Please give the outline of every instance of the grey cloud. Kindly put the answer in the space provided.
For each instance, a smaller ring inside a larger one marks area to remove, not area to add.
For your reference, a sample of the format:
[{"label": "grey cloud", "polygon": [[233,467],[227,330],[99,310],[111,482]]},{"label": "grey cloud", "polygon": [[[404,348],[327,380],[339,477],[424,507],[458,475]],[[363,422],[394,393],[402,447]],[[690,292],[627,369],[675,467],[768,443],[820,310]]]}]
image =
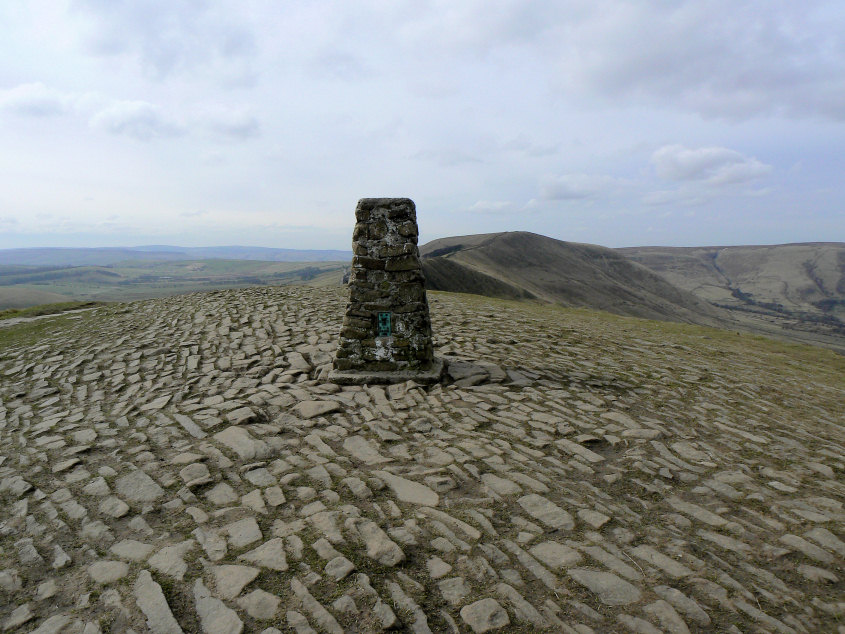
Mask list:
[{"label": "grey cloud", "polygon": [[517,134],[517,136],[502,144],[502,149],[508,151],[515,151],[522,152],[526,155],[534,158],[548,156],[558,153],[560,148],[560,143],[554,143],[542,145],[536,144],[524,133]]},{"label": "grey cloud", "polygon": [[650,205],[678,204],[688,206],[704,204],[716,198],[727,196],[766,196],[771,190],[754,188],[753,183],[770,174],[772,167],[752,157],[748,157],[734,150],[722,147],[709,147],[692,149],[679,145],[666,145],[653,152],[651,161],[659,178],[677,183],[678,187],[651,192],[643,195],[643,203]]},{"label": "grey cloud", "polygon": [[311,68],[318,74],[329,77],[348,81],[361,79],[373,76],[373,70],[359,57],[335,48],[331,48],[323,51],[313,57],[310,64]]},{"label": "grey cloud", "polygon": [[422,150],[414,154],[414,158],[430,161],[432,161],[443,167],[449,167],[466,164],[483,163],[481,159],[474,155],[459,149],[453,149],[445,148],[443,149],[434,149]]},{"label": "grey cloud", "polygon": [[39,82],[20,85],[11,89],[0,92],[0,110],[12,112],[19,115],[43,117],[65,114],[70,108],[72,100],[70,96],[53,89],[48,88]]},{"label": "grey cloud", "polygon": [[611,177],[602,175],[570,174],[548,179],[541,185],[539,199],[544,200],[574,200],[592,198],[605,191],[612,189],[618,184],[617,180]]},{"label": "grey cloud", "polygon": [[258,119],[247,111],[240,109],[231,110],[225,109],[218,109],[211,111],[207,111],[201,117],[207,129],[217,135],[230,139],[243,140],[260,135],[260,127]]},{"label": "grey cloud", "polygon": [[752,157],[747,157],[736,151],[722,147],[710,147],[690,149],[680,145],[666,145],[654,152],[652,159],[656,173],[660,178],[677,181],[698,181],[718,186],[732,185],[756,180],[770,173],[773,168]]},{"label": "grey cloud", "polygon": [[509,201],[499,201],[479,200],[468,208],[468,211],[472,213],[485,214],[509,214],[515,211],[515,205]]},{"label": "grey cloud", "polygon": [[577,16],[558,25],[560,38],[566,44],[559,48],[559,67],[565,89],[605,97],[681,107],[709,116],[734,119],[763,114],[794,116],[820,116],[845,120],[845,14],[831,2],[773,3],[765,0],[737,3],[731,0],[687,0],[682,2],[622,3],[597,2],[592,9],[572,13]]},{"label": "grey cloud", "polygon": [[694,206],[703,205],[717,198],[728,196],[738,196],[746,198],[758,198],[767,196],[773,192],[770,188],[761,188],[757,189],[749,187],[728,189],[710,186],[700,183],[685,183],[675,189],[660,190],[647,193],[642,198],[643,203],[652,206],[671,205]]},{"label": "grey cloud", "polygon": [[157,138],[177,137],[185,133],[184,127],[166,117],[160,109],[152,104],[141,101],[119,101],[95,114],[89,121],[91,126],[115,135],[125,135],[144,141],[148,141]]},{"label": "grey cloud", "polygon": [[535,40],[548,30],[565,15],[566,9],[558,2],[526,2],[522,0],[498,0],[494,2],[479,0],[468,0],[450,4],[446,7],[418,4],[417,11],[412,15],[407,15],[399,28],[400,37],[417,45],[424,44],[428,51],[465,49],[484,56],[494,49],[523,44]]},{"label": "grey cloud", "polygon": [[711,193],[706,194],[689,188],[682,187],[674,190],[661,190],[648,193],[643,196],[643,202],[648,205],[657,206],[672,204],[678,204],[686,206],[694,206],[704,204],[713,197]]},{"label": "grey cloud", "polygon": [[[136,56],[144,68],[154,76],[162,78],[175,72],[188,71],[204,66],[225,66],[234,64],[235,68],[220,73],[225,76],[233,70],[238,74],[250,75],[251,71],[239,67],[242,61],[254,55],[257,49],[253,32],[242,18],[244,14],[220,3],[209,3],[192,0],[150,0],[143,2],[108,0],[80,0],[74,5],[79,12],[92,19],[87,41],[90,49],[97,54],[106,56],[123,55]],[[227,81],[232,82],[233,77],[227,77]]]}]

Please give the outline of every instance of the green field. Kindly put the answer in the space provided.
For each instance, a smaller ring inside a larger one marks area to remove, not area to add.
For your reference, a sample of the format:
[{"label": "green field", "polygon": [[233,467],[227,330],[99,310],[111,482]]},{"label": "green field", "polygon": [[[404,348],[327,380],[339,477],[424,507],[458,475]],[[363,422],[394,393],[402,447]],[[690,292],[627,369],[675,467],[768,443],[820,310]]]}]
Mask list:
[{"label": "green field", "polygon": [[106,266],[0,266],[0,310],[24,308],[49,303],[68,301],[127,301],[200,291],[251,286],[302,284],[317,286],[339,285],[347,262],[277,262],[210,259],[187,261],[129,261]]},{"label": "green field", "polygon": [[71,301],[69,302],[64,302],[41,304],[24,308],[11,308],[0,310],[0,321],[11,319],[22,319],[57,314],[69,311],[95,307],[103,304],[99,302],[87,301]]}]

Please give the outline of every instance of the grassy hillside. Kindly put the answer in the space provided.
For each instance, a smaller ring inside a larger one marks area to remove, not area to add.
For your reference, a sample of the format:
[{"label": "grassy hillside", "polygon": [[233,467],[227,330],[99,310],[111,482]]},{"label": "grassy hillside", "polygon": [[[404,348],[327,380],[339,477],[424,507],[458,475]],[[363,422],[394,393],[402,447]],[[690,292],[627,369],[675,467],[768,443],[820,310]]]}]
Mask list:
[{"label": "grassy hillside", "polygon": [[66,300],[124,301],[207,290],[258,285],[309,284],[322,285],[339,283],[346,262],[267,262],[248,260],[232,260],[210,259],[205,260],[146,261],[136,260],[121,262],[107,266],[0,266],[0,303],[7,295],[10,301],[0,304],[0,308],[16,308]]},{"label": "grassy hillside", "polygon": [[845,314],[845,304],[839,302],[845,299],[845,243],[804,243],[767,246],[705,247],[682,248],[664,247],[637,247],[617,249],[623,255],[658,272],[676,285],[689,290],[711,301],[733,305],[748,303],[779,305],[788,310],[831,312]]},{"label": "grassy hillside", "polygon": [[40,317],[58,314],[66,312],[97,307],[101,303],[93,302],[66,301],[62,302],[42,304],[21,308],[11,308],[0,310],[0,322],[9,320],[12,321],[26,320],[33,317]]},{"label": "grassy hillside", "polygon": [[536,297],[527,290],[508,283],[491,275],[470,268],[455,260],[444,257],[423,258],[422,265],[427,287],[433,290],[448,290],[452,292],[467,293],[507,299],[531,299]]},{"label": "grassy hillside", "polygon": [[806,339],[845,338],[845,243],[804,243],[783,245],[757,246],[673,248],[669,247],[637,247],[618,249],[620,253],[660,274],[673,284],[685,289],[714,304],[729,310],[742,322],[772,333],[784,331]]},{"label": "grassy hillside", "polygon": [[0,310],[17,309],[43,304],[68,301],[72,298],[66,295],[28,286],[16,286],[6,287],[0,286]]},{"label": "grassy hillside", "polygon": [[715,325],[721,323],[718,310],[684,290],[677,288],[647,268],[632,262],[610,249],[598,246],[565,242],[527,232],[504,233],[456,237],[433,241],[420,248],[429,288],[506,297],[528,297],[568,306],[584,306],[632,316]]}]

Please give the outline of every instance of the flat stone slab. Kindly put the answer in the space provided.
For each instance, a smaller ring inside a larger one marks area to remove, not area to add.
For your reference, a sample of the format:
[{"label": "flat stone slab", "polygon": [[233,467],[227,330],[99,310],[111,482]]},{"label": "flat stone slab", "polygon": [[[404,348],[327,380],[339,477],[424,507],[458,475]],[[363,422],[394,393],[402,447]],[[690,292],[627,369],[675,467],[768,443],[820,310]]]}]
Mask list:
[{"label": "flat stone slab", "polygon": [[223,598],[229,600],[236,598],[244,587],[253,581],[260,574],[260,569],[255,567],[238,565],[221,565],[212,567],[212,572],[215,582],[215,586],[218,594]]},{"label": "flat stone slab", "polygon": [[262,535],[258,524],[255,518],[250,517],[234,522],[223,527],[221,531],[228,535],[230,545],[234,548],[238,549],[253,543],[261,539]]},{"label": "flat stone slab", "polygon": [[480,634],[490,631],[500,629],[510,624],[510,620],[506,611],[495,599],[489,598],[485,598],[463,607],[460,611],[461,618],[469,625],[476,634]]},{"label": "flat stone slab", "polygon": [[574,526],[574,521],[571,515],[566,511],[542,496],[535,494],[529,494],[517,500],[518,504],[531,516],[550,528],[556,530],[571,530]]},{"label": "flat stone slab", "polygon": [[123,559],[127,559],[133,561],[143,561],[151,554],[154,549],[152,545],[130,539],[126,539],[111,546],[109,550],[115,555]]},{"label": "flat stone slab", "polygon": [[394,566],[405,559],[404,553],[398,545],[390,539],[386,533],[373,521],[363,518],[355,518],[347,521],[347,527],[356,532],[366,548],[367,556],[385,566]]},{"label": "flat stone slab", "polygon": [[184,560],[184,556],[193,549],[196,543],[193,539],[170,546],[166,546],[160,550],[148,560],[148,564],[160,573],[167,575],[181,581],[189,567]]},{"label": "flat stone slab", "polygon": [[574,549],[559,543],[550,541],[548,542],[542,542],[532,547],[528,552],[552,570],[561,570],[579,563],[583,558],[582,554]]},{"label": "flat stone slab", "polygon": [[601,602],[609,606],[625,605],[639,600],[641,593],[636,587],[612,573],[589,569],[575,568],[568,571],[569,576],[596,594]]},{"label": "flat stone slab", "polygon": [[238,455],[240,459],[246,461],[266,458],[270,455],[271,451],[265,442],[254,437],[245,429],[241,427],[231,426],[222,431],[215,434],[213,438]]},{"label": "flat stone slab", "polygon": [[244,609],[251,617],[261,620],[270,620],[275,616],[281,601],[278,597],[260,589],[257,589],[237,600],[238,605]]},{"label": "flat stone slab", "polygon": [[519,485],[512,481],[498,476],[492,473],[486,473],[481,476],[482,482],[491,490],[496,494],[504,496],[517,495],[521,493],[522,489]]},{"label": "flat stone slab", "polygon": [[116,491],[122,498],[131,502],[152,502],[164,495],[164,491],[146,472],[139,470],[135,470],[118,479],[115,484]]},{"label": "flat stone slab", "polygon": [[94,582],[101,584],[108,584],[122,578],[128,574],[129,568],[125,562],[103,560],[91,564],[88,568],[88,573]]},{"label": "flat stone slab", "polygon": [[439,495],[427,486],[422,484],[390,473],[385,471],[376,471],[373,473],[383,480],[393,491],[399,500],[413,504],[428,506],[437,506],[439,502]]},{"label": "flat stone slab", "polygon": [[444,365],[442,360],[435,358],[430,369],[414,371],[346,371],[332,370],[328,376],[328,381],[341,385],[373,385],[402,383],[410,380],[423,385],[430,385],[439,382],[443,375]]},{"label": "flat stone slab", "polygon": [[201,580],[197,579],[193,587],[196,611],[200,619],[202,630],[205,634],[240,634],[243,630],[244,625],[235,611],[229,608],[221,601],[213,596]]},{"label": "flat stone slab", "polygon": [[361,436],[356,435],[348,437],[343,444],[344,450],[350,453],[356,459],[369,465],[374,465],[393,461],[393,459],[380,454],[373,443]]},{"label": "flat stone slab", "polygon": [[183,630],[175,619],[159,584],[154,581],[149,571],[143,569],[139,574],[134,586],[134,592],[137,604],[147,619],[147,625],[151,631],[157,634],[182,634]]},{"label": "flat stone slab", "polygon": [[300,402],[292,409],[297,415],[306,420],[340,410],[341,408],[339,403],[335,401],[315,400],[308,400]]}]

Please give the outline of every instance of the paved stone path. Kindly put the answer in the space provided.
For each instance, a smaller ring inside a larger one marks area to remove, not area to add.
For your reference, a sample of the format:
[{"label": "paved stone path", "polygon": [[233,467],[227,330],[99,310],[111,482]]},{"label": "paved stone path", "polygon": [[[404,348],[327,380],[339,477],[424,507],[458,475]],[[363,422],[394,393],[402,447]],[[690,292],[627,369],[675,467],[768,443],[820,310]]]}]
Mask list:
[{"label": "paved stone path", "polygon": [[390,628],[414,632],[550,631],[555,632],[844,632],[845,490],[845,384],[841,376],[762,349],[737,355],[725,343],[707,342],[700,334],[671,336],[646,322],[437,294],[431,303],[438,354],[453,356],[451,385],[341,388],[325,382],[345,303],[342,291],[286,287],[197,294],[95,309],[31,346],[0,349],[0,631],[71,632],[372,632]]}]

